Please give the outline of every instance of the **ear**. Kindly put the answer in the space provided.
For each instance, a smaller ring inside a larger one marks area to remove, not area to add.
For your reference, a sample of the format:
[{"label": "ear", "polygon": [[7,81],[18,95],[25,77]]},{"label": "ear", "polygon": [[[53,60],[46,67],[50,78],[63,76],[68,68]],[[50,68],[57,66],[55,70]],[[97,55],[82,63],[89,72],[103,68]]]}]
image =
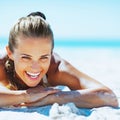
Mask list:
[{"label": "ear", "polygon": [[8,57],[13,60],[13,52],[8,48],[10,47],[6,46],[6,49]]}]

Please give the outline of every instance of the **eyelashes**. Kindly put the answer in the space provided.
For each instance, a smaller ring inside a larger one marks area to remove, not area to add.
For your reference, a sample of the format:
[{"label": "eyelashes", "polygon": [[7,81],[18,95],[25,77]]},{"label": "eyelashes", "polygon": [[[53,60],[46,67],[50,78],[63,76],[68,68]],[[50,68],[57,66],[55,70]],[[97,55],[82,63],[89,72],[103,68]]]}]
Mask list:
[{"label": "eyelashes", "polygon": [[[48,56],[43,56],[41,57],[40,57],[38,61],[45,62],[49,60],[51,58]],[[24,61],[32,61],[32,58],[28,56],[23,56],[20,58]]]}]

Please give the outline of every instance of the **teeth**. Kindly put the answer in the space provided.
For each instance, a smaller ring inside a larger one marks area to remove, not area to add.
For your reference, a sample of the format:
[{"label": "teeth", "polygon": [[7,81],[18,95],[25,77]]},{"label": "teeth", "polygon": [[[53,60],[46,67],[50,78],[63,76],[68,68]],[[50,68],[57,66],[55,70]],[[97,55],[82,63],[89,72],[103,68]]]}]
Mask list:
[{"label": "teeth", "polygon": [[33,78],[36,78],[40,73],[41,72],[37,73],[25,72]]},{"label": "teeth", "polygon": [[38,76],[40,73],[41,72],[37,73],[32,73],[28,72],[26,73],[32,76]]}]

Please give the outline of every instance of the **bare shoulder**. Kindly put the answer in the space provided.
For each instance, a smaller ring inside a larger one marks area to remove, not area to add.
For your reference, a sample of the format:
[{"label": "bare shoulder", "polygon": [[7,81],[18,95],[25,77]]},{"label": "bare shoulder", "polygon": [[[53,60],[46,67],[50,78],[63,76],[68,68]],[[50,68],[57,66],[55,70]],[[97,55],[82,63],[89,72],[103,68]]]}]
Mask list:
[{"label": "bare shoulder", "polygon": [[63,85],[68,86],[70,89],[75,90],[77,89],[94,88],[103,86],[105,86],[93,78],[86,74],[82,72],[76,68],[70,63],[67,61],[63,59],[58,55],[53,53],[52,58],[49,70],[48,71],[49,81],[48,81],[50,84],[55,86],[56,85]]},{"label": "bare shoulder", "polygon": [[48,77],[48,82],[51,84],[49,85],[55,86],[59,84],[57,83],[59,78],[59,67],[62,61],[62,59],[57,53],[53,53],[52,56],[50,66],[47,73]]},{"label": "bare shoulder", "polygon": [[52,55],[50,66],[48,72],[49,75],[53,74],[52,75],[58,71],[59,65],[60,65],[62,60],[58,54],[54,53]]},{"label": "bare shoulder", "polygon": [[6,85],[8,83],[7,79],[7,75],[5,71],[5,65],[6,57],[2,57],[4,58],[0,58],[0,83]]},{"label": "bare shoulder", "polygon": [[3,75],[5,70],[4,69],[5,62],[5,58],[1,58],[0,61],[0,80]]},{"label": "bare shoulder", "polygon": [[54,53],[52,56],[50,67],[48,71],[48,77],[49,75],[48,79],[49,77],[48,81],[51,85],[55,86],[58,85],[62,85],[67,86],[71,89],[81,89],[79,82],[79,81],[75,75],[70,71],[74,71],[75,68],[68,62],[59,56],[58,54]]}]

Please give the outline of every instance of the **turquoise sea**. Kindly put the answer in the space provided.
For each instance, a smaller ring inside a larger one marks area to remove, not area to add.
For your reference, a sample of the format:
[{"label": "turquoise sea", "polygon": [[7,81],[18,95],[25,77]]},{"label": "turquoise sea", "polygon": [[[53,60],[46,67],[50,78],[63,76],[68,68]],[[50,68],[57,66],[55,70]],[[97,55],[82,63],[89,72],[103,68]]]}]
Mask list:
[{"label": "turquoise sea", "polygon": [[[99,38],[94,39],[96,38],[90,39],[86,39],[82,38],[84,39],[78,38],[80,39],[76,38],[78,39],[70,38],[63,38],[65,39],[61,38],[63,39],[55,39],[55,47],[108,47],[113,48],[111,47],[115,48],[118,47],[116,48],[120,48],[120,38],[118,39],[107,39],[103,38],[105,39],[102,38],[100,39],[101,38],[97,39]],[[7,44],[8,40],[8,38],[2,37],[0,37],[0,47],[1,47]]]}]

